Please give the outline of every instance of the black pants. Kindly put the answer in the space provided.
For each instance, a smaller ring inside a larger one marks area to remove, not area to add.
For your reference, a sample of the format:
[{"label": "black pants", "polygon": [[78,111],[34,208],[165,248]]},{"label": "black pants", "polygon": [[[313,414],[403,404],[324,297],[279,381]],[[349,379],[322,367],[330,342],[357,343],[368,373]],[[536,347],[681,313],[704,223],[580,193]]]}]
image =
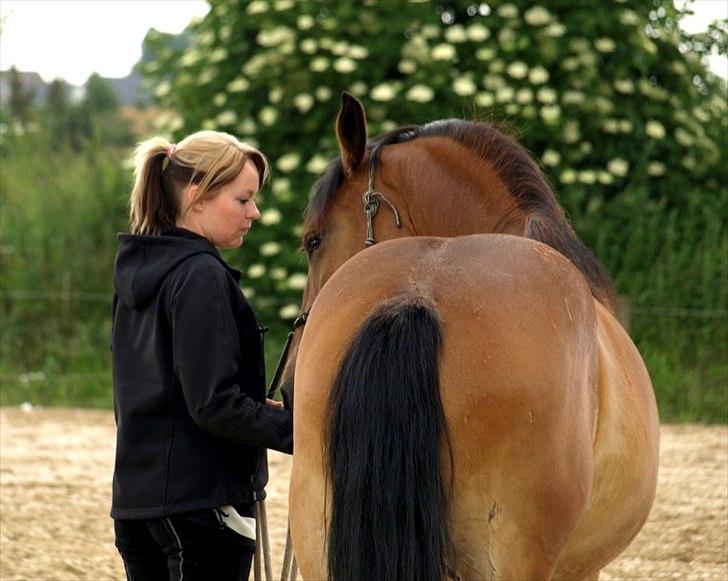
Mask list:
[{"label": "black pants", "polygon": [[[205,509],[151,520],[114,520],[116,545],[123,559],[128,581],[244,581],[248,579],[256,542],[240,535],[223,524],[214,509]],[[252,505],[234,505],[240,516],[253,516]]]}]

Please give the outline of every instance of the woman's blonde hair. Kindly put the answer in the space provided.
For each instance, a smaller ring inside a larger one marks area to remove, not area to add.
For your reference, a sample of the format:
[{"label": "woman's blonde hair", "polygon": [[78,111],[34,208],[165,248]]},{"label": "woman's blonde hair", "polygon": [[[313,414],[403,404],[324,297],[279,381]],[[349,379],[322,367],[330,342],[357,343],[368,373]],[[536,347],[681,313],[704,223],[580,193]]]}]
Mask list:
[{"label": "woman's blonde hair", "polygon": [[218,189],[236,178],[249,159],[258,171],[260,188],[268,174],[268,161],[262,153],[227,133],[212,131],[200,131],[190,135],[176,145],[161,137],[154,137],[139,144],[135,153],[135,182],[130,199],[130,228],[132,234],[158,234],[165,228],[174,227],[180,212],[181,193],[191,184],[199,186],[187,208],[198,201],[213,197],[218,193]]}]

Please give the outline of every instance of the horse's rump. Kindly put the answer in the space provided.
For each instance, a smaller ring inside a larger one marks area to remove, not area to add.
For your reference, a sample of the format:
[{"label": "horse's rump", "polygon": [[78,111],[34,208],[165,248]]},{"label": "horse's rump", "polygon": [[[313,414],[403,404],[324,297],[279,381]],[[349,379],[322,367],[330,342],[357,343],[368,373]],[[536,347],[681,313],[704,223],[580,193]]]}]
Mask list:
[{"label": "horse's rump", "polygon": [[[331,534],[347,529],[335,523],[337,516],[345,520],[360,508],[347,505],[347,495],[337,498],[330,485],[339,473],[359,464],[366,472],[374,449],[356,438],[382,418],[381,401],[402,397],[396,392],[398,366],[422,385],[426,379],[411,372],[416,342],[414,318],[442,321],[443,339],[438,358],[440,393],[452,443],[454,474],[450,470],[450,456],[443,430],[438,434],[441,482],[453,485],[447,515],[459,572],[469,578],[491,576],[495,571],[512,576],[549,576],[572,528],[584,511],[591,488],[596,342],[594,306],[588,284],[568,260],[543,244],[518,237],[482,234],[458,239],[410,238],[386,242],[354,257],[334,274],[318,296],[305,330],[296,371],[295,448],[291,490],[291,526],[303,574],[309,577],[326,576],[325,525],[331,523]],[[366,353],[369,338],[386,335],[395,327],[403,332],[397,344],[410,343],[407,350],[389,350],[375,363],[354,359]],[[346,420],[328,432],[330,405],[339,410],[341,381],[344,373],[351,375],[345,383],[371,392],[349,402]],[[328,448],[325,433],[344,433],[350,427],[347,449]],[[380,488],[383,478],[358,479],[368,497],[388,493]],[[406,420],[435,422],[432,415],[407,406]],[[337,577],[355,576],[356,564],[345,560],[336,564]],[[391,526],[398,514],[373,514],[381,526]],[[329,539],[329,548],[345,546],[348,538]],[[393,460],[388,468],[401,477],[403,466]],[[368,383],[374,377],[392,372],[389,381]],[[401,319],[406,310],[392,310],[392,305],[410,305],[409,314]],[[345,463],[332,462],[331,453],[342,453]],[[387,492],[406,496],[411,493],[402,489]],[[429,391],[421,385],[420,404]]]}]

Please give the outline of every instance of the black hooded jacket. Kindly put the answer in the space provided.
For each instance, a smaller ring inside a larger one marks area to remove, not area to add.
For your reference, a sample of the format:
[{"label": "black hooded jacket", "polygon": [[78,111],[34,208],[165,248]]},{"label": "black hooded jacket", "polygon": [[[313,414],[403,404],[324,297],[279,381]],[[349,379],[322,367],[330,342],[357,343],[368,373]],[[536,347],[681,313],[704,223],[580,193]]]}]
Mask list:
[{"label": "black hooded jacket", "polygon": [[204,238],[186,230],[173,227],[159,236],[119,235],[120,247],[116,258],[112,350],[117,443],[111,516],[118,519],[149,519],[177,513],[238,503],[247,503],[263,497],[268,477],[266,448],[292,453],[292,420],[290,412],[265,406],[265,375],[262,338],[263,330],[238,285],[240,273],[227,265],[212,244]]}]

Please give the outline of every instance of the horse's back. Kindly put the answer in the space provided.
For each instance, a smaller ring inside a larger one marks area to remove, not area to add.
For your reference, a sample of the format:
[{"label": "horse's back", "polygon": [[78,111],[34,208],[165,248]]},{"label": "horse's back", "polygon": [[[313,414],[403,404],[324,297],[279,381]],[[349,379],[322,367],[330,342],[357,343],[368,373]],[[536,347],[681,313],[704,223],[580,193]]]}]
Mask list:
[{"label": "horse's back", "polygon": [[[455,470],[450,493],[452,529],[460,574],[465,578],[549,578],[559,554],[586,507],[592,487],[592,444],[595,426],[596,314],[588,285],[570,261],[543,244],[523,238],[499,235],[479,235],[453,239],[409,238],[385,242],[352,258],[333,275],[316,299],[304,333],[296,371],[295,448],[291,501],[292,528],[303,572],[313,576],[324,574],[323,533],[325,483],[324,442],[328,393],[349,343],[368,315],[382,302],[421,296],[436,305],[444,335],[439,364],[441,396],[447,420]],[[441,467],[449,483],[449,461]]]}]

